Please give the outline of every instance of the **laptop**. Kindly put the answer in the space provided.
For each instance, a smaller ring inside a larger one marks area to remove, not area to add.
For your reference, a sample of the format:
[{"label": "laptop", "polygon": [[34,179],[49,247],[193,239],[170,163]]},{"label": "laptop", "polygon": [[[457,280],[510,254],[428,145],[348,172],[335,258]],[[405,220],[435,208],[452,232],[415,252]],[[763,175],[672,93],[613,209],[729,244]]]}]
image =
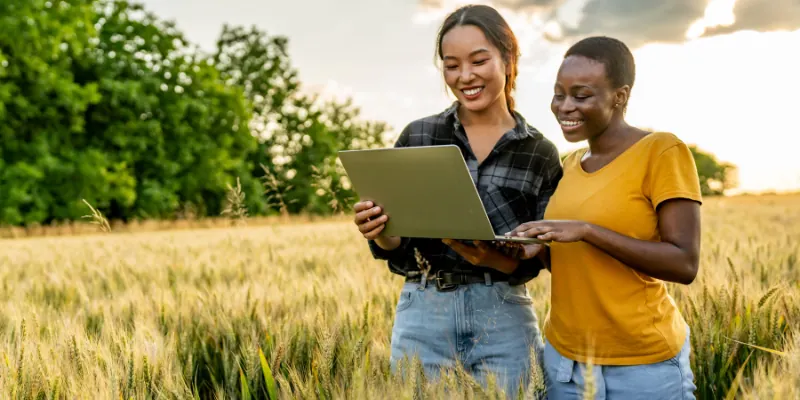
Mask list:
[{"label": "laptop", "polygon": [[381,207],[389,219],[381,234],[400,237],[509,242],[528,244],[545,242],[535,238],[511,237],[495,234],[482,202],[459,147],[455,145],[408,147],[340,151],[338,155],[355,190],[363,202],[368,200]]}]

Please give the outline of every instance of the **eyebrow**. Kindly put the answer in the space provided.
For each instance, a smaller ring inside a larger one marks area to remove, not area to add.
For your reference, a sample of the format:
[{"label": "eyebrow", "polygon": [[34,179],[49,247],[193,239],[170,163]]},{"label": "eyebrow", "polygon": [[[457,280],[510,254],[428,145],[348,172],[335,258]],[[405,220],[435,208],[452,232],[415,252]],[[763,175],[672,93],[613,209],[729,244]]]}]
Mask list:
[{"label": "eyebrow", "polygon": [[[489,50],[485,48],[481,48],[473,51],[469,54],[469,57],[473,56],[480,53],[489,53]],[[454,59],[457,57],[449,56],[445,56],[444,59]]]},{"label": "eyebrow", "polygon": [[[571,90],[590,89],[594,90],[595,89],[593,86],[587,85],[573,85],[569,87],[566,89]],[[559,87],[563,88],[563,84],[562,86],[559,82],[555,82],[555,87]]]}]

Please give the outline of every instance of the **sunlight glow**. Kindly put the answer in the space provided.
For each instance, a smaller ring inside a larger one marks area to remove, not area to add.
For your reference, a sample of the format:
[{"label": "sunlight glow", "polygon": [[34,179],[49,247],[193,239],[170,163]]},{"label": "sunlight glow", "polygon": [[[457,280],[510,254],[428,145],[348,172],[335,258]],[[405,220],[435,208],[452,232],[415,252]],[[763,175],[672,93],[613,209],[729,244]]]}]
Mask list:
[{"label": "sunlight glow", "polygon": [[688,143],[693,143],[738,166],[741,189],[756,191],[762,190],[800,187],[800,170],[796,161],[796,152],[800,145],[800,137],[787,127],[786,118],[796,113],[796,94],[800,92],[800,81],[790,78],[796,74],[797,62],[794,55],[781,49],[797,48],[800,43],[800,30],[792,32],[773,32],[767,33],[745,32],[702,38],[680,45],[648,45],[634,52],[637,64],[637,80],[632,95],[628,119],[632,123],[657,129],[671,131]]},{"label": "sunlight glow", "polygon": [[687,31],[686,36],[687,39],[695,39],[700,37],[705,33],[707,29],[719,26],[729,26],[735,23],[735,19],[734,8],[737,0],[711,0],[708,5],[702,18],[694,22]]}]

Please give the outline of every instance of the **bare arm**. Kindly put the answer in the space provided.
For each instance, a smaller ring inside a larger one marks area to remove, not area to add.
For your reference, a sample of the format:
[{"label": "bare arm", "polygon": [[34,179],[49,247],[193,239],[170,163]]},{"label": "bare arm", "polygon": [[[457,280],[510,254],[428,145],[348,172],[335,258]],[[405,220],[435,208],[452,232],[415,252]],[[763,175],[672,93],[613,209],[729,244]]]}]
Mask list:
[{"label": "bare arm", "polygon": [[[677,199],[664,202],[657,210],[661,240],[657,242],[635,239],[601,227],[581,221],[537,221],[524,224],[517,228],[512,234],[561,242],[583,241],[589,243],[632,268],[642,273],[657,279],[689,285],[696,277],[699,267],[700,239],[700,205],[694,201]],[[540,251],[539,257],[543,257]]]},{"label": "bare arm", "polygon": [[584,240],[634,269],[652,277],[666,281],[689,284],[695,280],[699,267],[700,239],[700,206],[695,201],[667,201],[658,209],[660,242],[654,242],[635,239],[594,225],[590,227]]}]

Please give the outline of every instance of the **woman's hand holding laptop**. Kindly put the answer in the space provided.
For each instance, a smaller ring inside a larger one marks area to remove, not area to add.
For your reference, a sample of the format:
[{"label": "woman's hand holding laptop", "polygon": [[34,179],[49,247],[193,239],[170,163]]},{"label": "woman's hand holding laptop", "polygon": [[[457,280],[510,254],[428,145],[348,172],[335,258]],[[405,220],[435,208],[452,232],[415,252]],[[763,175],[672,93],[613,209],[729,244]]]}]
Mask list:
[{"label": "woman's hand holding laptop", "polygon": [[380,236],[381,231],[385,228],[385,224],[388,220],[388,216],[386,216],[381,208],[370,201],[363,201],[355,204],[354,208],[355,214],[354,222],[358,227],[364,238],[375,241],[378,246],[385,250],[390,251],[399,247],[401,243],[400,237],[394,236]]},{"label": "woman's hand holding laptop", "polygon": [[519,259],[506,254],[496,247],[481,241],[473,241],[474,247],[457,240],[447,239],[441,240],[471,264],[478,266],[489,267],[510,275],[517,267],[519,263]]}]

